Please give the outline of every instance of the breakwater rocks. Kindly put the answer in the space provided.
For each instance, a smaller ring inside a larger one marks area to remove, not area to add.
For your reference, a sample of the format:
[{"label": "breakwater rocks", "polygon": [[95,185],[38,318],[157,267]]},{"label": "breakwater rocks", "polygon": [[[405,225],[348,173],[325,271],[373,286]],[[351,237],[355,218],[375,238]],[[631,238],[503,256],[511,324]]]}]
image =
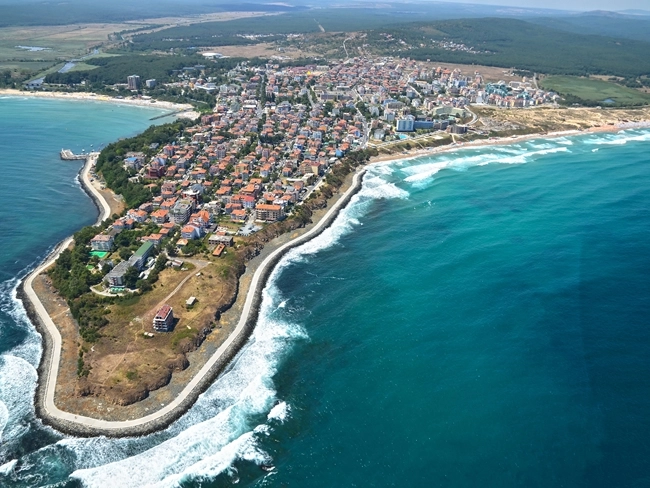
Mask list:
[{"label": "breakwater rocks", "polygon": [[35,411],[42,422],[65,434],[83,437],[102,436],[113,437],[129,437],[146,435],[164,429],[184,414],[209,387],[235,357],[248,340],[258,320],[264,289],[276,265],[288,251],[305,243],[319,235],[330,226],[354,195],[361,190],[365,169],[354,175],[351,186],[314,227],[301,236],[281,246],[275,251],[260,265],[255,274],[259,273],[257,281],[253,280],[252,287],[248,292],[251,301],[249,307],[243,309],[246,316],[242,317],[227,346],[218,356],[211,359],[212,364],[207,371],[201,370],[200,377],[189,391],[183,390],[181,400],[171,409],[163,413],[149,415],[150,419],[134,420],[126,422],[111,422],[74,415],[59,411],[62,415],[50,411],[45,407],[48,384],[49,371],[52,367],[52,355],[53,342],[48,329],[44,326],[24,290],[24,281],[20,285],[18,293],[32,322],[43,338],[43,352],[38,371],[38,382],[35,397]]}]

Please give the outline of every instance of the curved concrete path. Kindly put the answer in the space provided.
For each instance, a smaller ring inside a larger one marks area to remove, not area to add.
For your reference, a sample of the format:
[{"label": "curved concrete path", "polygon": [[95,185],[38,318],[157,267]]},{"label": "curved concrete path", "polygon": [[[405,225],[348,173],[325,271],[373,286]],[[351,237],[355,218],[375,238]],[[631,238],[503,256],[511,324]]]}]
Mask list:
[{"label": "curved concrete path", "polygon": [[[45,269],[52,264],[62,249],[65,249],[72,239],[66,240],[49,259],[30,274],[24,285],[25,292],[52,339],[52,351],[50,363],[45,365],[45,394],[43,407],[43,413],[54,419],[89,428],[96,434],[110,435],[131,428],[140,427],[153,422],[171,413],[180,406],[227,351],[246,327],[249,316],[254,306],[256,295],[265,284],[264,280],[266,269],[271,263],[275,263],[286,250],[296,246],[296,240],[302,244],[320,233],[323,227],[329,223],[331,216],[340,211],[347,201],[347,197],[356,190],[364,171],[354,174],[352,185],[313,228],[295,240],[286,243],[267,256],[254,273],[242,311],[241,316],[236,328],[174,400],[156,412],[140,418],[124,421],[108,421],[74,414],[61,410],[55,405],[54,398],[57,379],[60,362],[62,342],[60,333],[34,291],[32,285],[34,278]],[[89,171],[90,164],[83,170]],[[99,195],[100,202],[104,199]],[[103,216],[108,206],[106,205]]]}]

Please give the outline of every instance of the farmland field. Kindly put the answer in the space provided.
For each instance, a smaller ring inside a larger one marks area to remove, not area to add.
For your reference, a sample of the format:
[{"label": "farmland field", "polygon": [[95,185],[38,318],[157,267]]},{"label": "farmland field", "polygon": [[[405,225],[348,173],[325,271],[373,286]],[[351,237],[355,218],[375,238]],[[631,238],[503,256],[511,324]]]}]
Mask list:
[{"label": "farmland field", "polygon": [[56,64],[62,66],[63,61],[85,56],[91,48],[107,42],[109,34],[129,28],[127,24],[97,24],[90,25],[0,28],[0,69],[23,70],[36,74]]},{"label": "farmland field", "polygon": [[[650,103],[650,95],[634,89],[625,87],[614,83],[598,79],[563,76],[550,76],[540,81],[540,85],[545,89],[555,91],[563,96],[572,95],[587,102],[598,103],[622,106]],[[608,100],[614,101],[609,103],[604,102]]]}]

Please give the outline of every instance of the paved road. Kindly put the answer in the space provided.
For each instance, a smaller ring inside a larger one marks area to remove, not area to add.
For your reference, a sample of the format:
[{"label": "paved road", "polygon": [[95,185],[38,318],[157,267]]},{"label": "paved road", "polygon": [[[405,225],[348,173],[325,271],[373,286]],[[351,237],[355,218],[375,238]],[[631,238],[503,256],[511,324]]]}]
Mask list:
[{"label": "paved road", "polygon": [[[248,317],[251,312],[258,287],[267,267],[294,242],[290,241],[274,251],[263,261],[254,274],[250,286],[237,327],[175,399],[158,411],[141,418],[124,421],[108,421],[74,414],[61,410],[55,405],[54,396],[60,362],[62,343],[61,336],[57,328],[33,290],[33,281],[36,276],[53,263],[60,251],[69,245],[71,238],[61,244],[55,255],[29,275],[25,282],[25,291],[51,336],[53,345],[52,355],[50,364],[46,365],[47,373],[45,380],[46,391],[44,409],[48,416],[89,427],[108,434],[122,429],[141,426],[158,419],[175,410],[192,392],[215,364],[226,352],[245,328]],[[303,239],[308,239],[318,234],[321,228],[332,214],[340,209],[348,193],[354,190],[361,173],[357,173],[350,188],[332,207],[316,226],[303,235]]]}]

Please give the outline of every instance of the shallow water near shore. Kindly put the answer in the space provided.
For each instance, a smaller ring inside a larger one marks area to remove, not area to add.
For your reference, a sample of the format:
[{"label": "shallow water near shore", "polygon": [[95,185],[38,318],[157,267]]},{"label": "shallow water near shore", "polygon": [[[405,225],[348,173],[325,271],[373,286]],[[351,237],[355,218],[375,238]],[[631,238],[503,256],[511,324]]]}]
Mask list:
[{"label": "shallow water near shore", "polygon": [[[163,432],[137,439],[78,439],[65,437],[39,425],[30,414],[40,343],[9,296],[17,275],[56,242],[96,217],[90,200],[73,186],[77,164],[62,195],[78,195],[66,208],[82,213],[68,224],[48,221],[57,231],[49,242],[32,229],[21,231],[34,242],[24,250],[13,243],[3,250],[6,276],[0,330],[0,420],[0,486],[10,486],[434,486],[643,486],[648,483],[646,464],[650,431],[650,332],[647,326],[650,260],[650,131],[639,130],[462,150],[370,167],[361,191],[328,231],[284,257],[265,290],[260,321],[250,341],[231,366],[183,417]],[[21,212],[30,215],[32,206],[21,206]]]}]

